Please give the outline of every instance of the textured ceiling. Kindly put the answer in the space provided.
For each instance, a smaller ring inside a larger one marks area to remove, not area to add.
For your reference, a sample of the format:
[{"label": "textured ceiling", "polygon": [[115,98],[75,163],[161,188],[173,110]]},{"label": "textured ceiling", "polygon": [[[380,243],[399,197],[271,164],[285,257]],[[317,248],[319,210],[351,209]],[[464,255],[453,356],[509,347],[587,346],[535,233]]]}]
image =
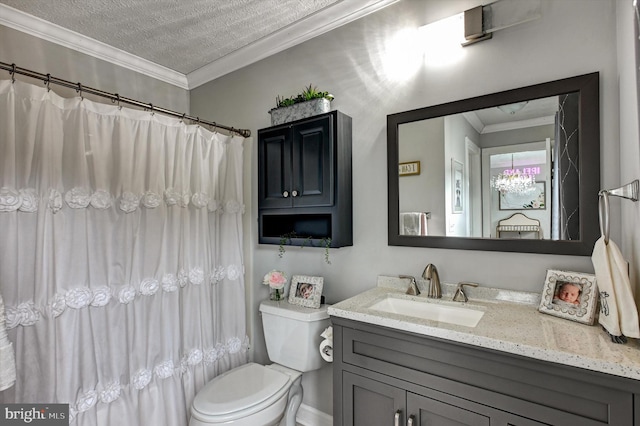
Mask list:
[{"label": "textured ceiling", "polygon": [[0,0],[1,3],[31,15],[183,74],[188,74],[235,51],[243,48],[267,36],[282,30],[300,20],[341,2],[340,0],[54,0]]}]

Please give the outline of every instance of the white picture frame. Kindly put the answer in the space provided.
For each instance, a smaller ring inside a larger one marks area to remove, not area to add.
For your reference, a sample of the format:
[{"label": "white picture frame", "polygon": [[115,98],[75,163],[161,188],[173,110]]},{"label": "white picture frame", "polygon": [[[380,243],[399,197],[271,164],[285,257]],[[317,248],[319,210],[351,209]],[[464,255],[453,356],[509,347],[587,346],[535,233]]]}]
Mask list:
[{"label": "white picture frame", "polygon": [[539,308],[539,311],[544,313],[590,325],[594,324],[598,298],[596,279],[595,275],[577,272],[553,270],[547,270],[546,276]]},{"label": "white picture frame", "polygon": [[299,275],[292,276],[288,299],[289,303],[311,308],[319,308],[321,303],[321,298],[323,287],[323,277],[319,277]]},{"label": "white picture frame", "polygon": [[464,209],[464,171],[462,163],[452,158],[451,161],[451,197],[452,213],[457,214],[463,213]]},{"label": "white picture frame", "polygon": [[546,209],[545,181],[536,181],[533,189],[528,194],[500,193],[499,196],[499,210],[542,210]]}]

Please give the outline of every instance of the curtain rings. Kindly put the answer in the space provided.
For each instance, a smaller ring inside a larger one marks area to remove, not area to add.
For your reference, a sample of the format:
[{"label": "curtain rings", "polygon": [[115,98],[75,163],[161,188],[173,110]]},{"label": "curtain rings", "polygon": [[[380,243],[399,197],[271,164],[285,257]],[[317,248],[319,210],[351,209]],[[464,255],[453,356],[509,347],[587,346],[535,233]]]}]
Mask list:
[{"label": "curtain rings", "polygon": [[217,126],[216,122],[213,122],[213,130],[214,134],[217,134]]},{"label": "curtain rings", "polygon": [[77,85],[76,91],[79,95],[82,101],[83,99],[82,86],[80,82],[78,82]]},{"label": "curtain rings", "polygon": [[185,119],[186,113],[183,113],[181,118],[180,120],[181,124],[182,122],[183,124]]},{"label": "curtain rings", "polygon": [[16,66],[14,62],[11,66],[12,66],[12,68],[10,72],[12,84],[15,83],[16,79],[15,80]]},{"label": "curtain rings", "polygon": [[198,116],[197,118],[196,123],[199,128],[200,126],[200,120]]},{"label": "curtain rings", "polygon": [[[122,108],[122,107],[120,103],[120,97],[118,93],[117,93],[111,97],[111,102],[117,105],[118,109],[121,110]],[[116,97],[113,97],[114,96]]]},{"label": "curtain rings", "polygon": [[50,88],[51,76],[50,74],[47,74],[47,78],[45,82],[46,88],[47,88],[47,92],[50,92]]},{"label": "curtain rings", "polygon": [[155,114],[153,104],[151,103],[149,103],[150,112],[152,116]]}]

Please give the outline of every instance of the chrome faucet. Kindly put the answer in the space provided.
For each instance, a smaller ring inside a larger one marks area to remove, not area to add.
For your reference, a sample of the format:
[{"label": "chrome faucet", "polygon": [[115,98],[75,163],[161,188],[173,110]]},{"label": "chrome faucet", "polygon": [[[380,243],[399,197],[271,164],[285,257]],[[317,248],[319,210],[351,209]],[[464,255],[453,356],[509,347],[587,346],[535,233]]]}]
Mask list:
[{"label": "chrome faucet", "polygon": [[413,295],[420,295],[421,293],[417,285],[417,283],[415,277],[406,275],[400,275],[399,278],[404,279],[408,279],[410,280],[409,285],[407,289],[406,294]]},{"label": "chrome faucet", "polygon": [[453,301],[460,302],[467,302],[468,298],[464,291],[464,286],[478,287],[478,283],[468,282],[459,282],[455,293],[453,297]]},{"label": "chrome faucet", "polygon": [[425,268],[422,274],[422,278],[429,281],[429,285],[427,297],[432,298],[441,298],[442,295],[440,281],[437,269],[434,264],[428,264]]}]

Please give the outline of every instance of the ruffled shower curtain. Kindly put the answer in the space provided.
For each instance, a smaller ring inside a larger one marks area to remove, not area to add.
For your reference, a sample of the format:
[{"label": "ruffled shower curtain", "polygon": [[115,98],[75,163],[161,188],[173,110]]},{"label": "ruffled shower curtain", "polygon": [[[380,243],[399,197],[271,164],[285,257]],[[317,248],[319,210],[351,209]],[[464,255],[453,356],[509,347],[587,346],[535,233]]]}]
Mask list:
[{"label": "ruffled shower curtain", "polygon": [[93,102],[83,98],[65,99],[44,88],[11,80],[0,81],[0,292],[4,300],[8,335],[15,349],[17,380],[13,387],[0,393],[0,403],[70,403],[70,424],[87,425],[186,425],[194,394],[212,377],[247,361],[242,248],[242,138],[222,135],[157,114]]}]

